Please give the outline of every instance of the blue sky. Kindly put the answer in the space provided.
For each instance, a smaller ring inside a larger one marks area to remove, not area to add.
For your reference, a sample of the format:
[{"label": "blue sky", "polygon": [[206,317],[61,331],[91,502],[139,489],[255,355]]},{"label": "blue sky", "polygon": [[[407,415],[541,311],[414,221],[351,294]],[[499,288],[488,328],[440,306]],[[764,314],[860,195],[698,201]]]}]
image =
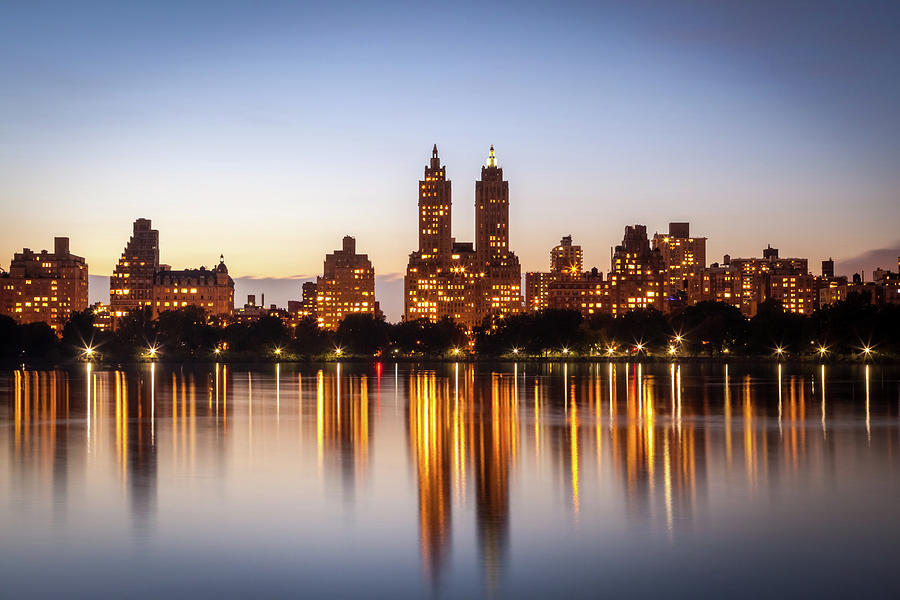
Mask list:
[{"label": "blue sky", "polygon": [[[454,236],[472,240],[474,181],[492,143],[511,186],[511,241],[526,270],[546,269],[549,247],[569,232],[585,249],[586,263],[607,272],[609,251],[628,223],[646,223],[651,231],[665,229],[669,221],[690,220],[695,234],[709,237],[709,257],[758,255],[767,243],[816,262],[831,255],[849,269],[877,267],[852,261],[870,250],[900,248],[900,39],[900,6],[895,2],[634,2],[626,3],[561,3],[521,6],[498,3],[168,3],[5,3],[0,6],[0,265],[18,249],[51,247],[53,235],[70,235],[74,251],[87,257],[93,275],[109,274],[136,217],[150,217],[161,232],[162,259],[176,268],[212,264],[222,252],[235,276],[278,278],[313,276],[344,234],[352,234],[386,279],[400,273],[416,243],[416,183],[436,141],[454,186]],[[382,300],[390,318],[399,318],[400,300],[394,285]]]}]

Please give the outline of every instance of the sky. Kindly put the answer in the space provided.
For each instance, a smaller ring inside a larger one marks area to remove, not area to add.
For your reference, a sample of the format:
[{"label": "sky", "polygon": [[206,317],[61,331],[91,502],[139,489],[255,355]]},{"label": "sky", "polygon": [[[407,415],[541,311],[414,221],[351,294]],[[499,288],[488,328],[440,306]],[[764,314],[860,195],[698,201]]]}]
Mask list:
[{"label": "sky", "polygon": [[[609,271],[609,248],[620,241],[626,224],[645,223],[650,232],[666,230],[669,221],[691,221],[693,235],[708,237],[708,261],[734,256],[757,256],[770,243],[784,256],[808,257],[815,272],[819,261],[832,256],[843,273],[897,265],[872,263],[900,252],[900,6],[897,2],[683,2],[638,0],[626,3],[455,3],[0,2],[0,267],[22,248],[52,248],[52,236],[68,235],[73,252],[86,258],[93,276],[109,276],[137,217],[149,218],[160,232],[161,260],[177,269],[215,264],[221,252],[238,283],[237,296],[264,292],[278,304],[299,296],[299,281],[320,274],[324,256],[352,234],[379,274],[377,294],[390,320],[400,319],[403,282],[397,283],[416,244],[417,185],[435,142],[453,185],[453,234],[460,241],[474,238],[474,181],[492,143],[510,186],[510,238],[524,270],[547,270],[550,248],[568,233],[584,248],[586,265]],[[91,298],[104,299],[104,287],[93,277]]]}]

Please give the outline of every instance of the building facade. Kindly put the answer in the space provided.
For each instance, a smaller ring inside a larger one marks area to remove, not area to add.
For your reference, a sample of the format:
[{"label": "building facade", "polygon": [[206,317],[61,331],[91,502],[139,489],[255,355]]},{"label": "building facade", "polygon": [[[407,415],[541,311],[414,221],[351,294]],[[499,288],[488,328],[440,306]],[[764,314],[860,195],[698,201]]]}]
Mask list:
[{"label": "building facade", "polygon": [[706,266],[706,247],[707,237],[691,237],[690,232],[690,224],[685,222],[671,222],[667,234],[655,233],[652,242],[652,247],[659,250],[665,272],[663,291],[664,297],[668,300],[686,300],[688,281],[691,276]]},{"label": "building facade", "polygon": [[661,311],[664,309],[663,294],[665,275],[662,257],[659,249],[651,249],[645,225],[637,224],[633,226],[626,226],[622,244],[615,247],[612,258],[612,268],[607,281],[608,298],[607,303],[609,313],[615,316],[624,314],[631,310],[645,308],[654,308]]},{"label": "building facade", "polygon": [[740,279],[741,300],[740,309],[746,317],[756,316],[759,304],[771,297],[783,302],[785,310],[807,314],[813,311],[817,302],[815,278],[799,278],[808,275],[808,260],[804,258],[780,258],[778,249],[770,246],[764,249],[762,258],[729,258],[729,265]]},{"label": "building facade", "polygon": [[208,315],[230,317],[234,311],[234,283],[224,262],[224,257],[220,255],[220,262],[213,270],[202,267],[198,269],[174,270],[164,268],[155,274],[152,291],[153,296],[152,305],[154,318],[164,311],[194,306],[202,308]]},{"label": "building facade", "polygon": [[[356,254],[356,242],[353,237],[345,236],[342,241],[342,249],[326,255],[322,276],[318,277],[315,286],[315,317],[320,328],[335,330],[345,316],[352,314],[368,314],[380,317],[380,310],[375,298],[375,270],[367,254]],[[306,301],[306,286],[304,286],[304,301]]]},{"label": "building facade", "polygon": [[518,259],[509,248],[509,189],[492,147],[475,188],[475,214],[476,240],[475,244],[455,242],[450,230],[452,205],[451,184],[446,175],[446,167],[442,165],[435,144],[430,162],[418,187],[418,227],[419,249],[410,255],[404,283],[404,320],[428,319],[434,321],[448,317],[469,328],[479,325],[490,314],[502,315],[520,312],[522,308],[521,269]]},{"label": "building facade", "polygon": [[58,335],[72,313],[86,309],[88,305],[88,267],[84,258],[70,253],[68,237],[55,237],[53,253],[43,250],[38,254],[27,248],[20,253],[15,253],[8,273],[0,279],[0,314],[7,314],[22,324],[46,322]]},{"label": "building facade", "polygon": [[140,218],[133,223],[133,232],[121,255],[110,279],[110,312],[113,318],[121,317],[131,310],[143,306],[152,306],[155,301],[153,295],[154,279],[159,269],[159,231],[151,228],[151,220]]}]

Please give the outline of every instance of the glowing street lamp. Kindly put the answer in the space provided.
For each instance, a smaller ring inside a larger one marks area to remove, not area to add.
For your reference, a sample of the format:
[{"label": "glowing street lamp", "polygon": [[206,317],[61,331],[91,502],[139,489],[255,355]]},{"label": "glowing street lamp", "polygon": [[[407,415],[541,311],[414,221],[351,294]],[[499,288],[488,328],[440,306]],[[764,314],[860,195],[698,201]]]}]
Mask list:
[{"label": "glowing street lamp", "polygon": [[458,347],[454,347],[452,350],[452,354],[455,356],[459,355],[460,354],[460,350]]},{"label": "glowing street lamp", "polygon": [[217,356],[221,354],[221,349],[217,347],[217,348],[214,349],[214,354],[218,355]]},{"label": "glowing street lamp", "polygon": [[867,358],[871,355],[873,351],[871,347],[870,346],[866,346],[862,348],[863,355]]},{"label": "glowing street lamp", "polygon": [[681,334],[677,334],[674,339],[675,339],[675,342],[679,344],[682,343],[684,338],[683,337]]},{"label": "glowing street lamp", "polygon": [[784,348],[780,346],[779,346],[775,348],[775,350],[776,354],[780,357],[783,356],[784,352]]},{"label": "glowing street lamp", "polygon": [[817,350],[818,354],[819,352],[820,357],[824,357],[827,353],[828,351],[827,347],[823,346],[819,346]]},{"label": "glowing street lamp", "polygon": [[512,349],[512,353],[516,355],[518,355],[520,351],[519,348],[515,347]]},{"label": "glowing street lamp", "polygon": [[640,343],[640,342],[636,344],[635,348],[638,353],[640,353],[642,350],[643,352],[644,347],[643,343]]},{"label": "glowing street lamp", "polygon": [[335,354],[336,356],[340,356],[344,353],[343,352],[342,348],[339,347],[335,349]]},{"label": "glowing street lamp", "polygon": [[670,355],[675,355],[677,351],[675,346],[674,345],[670,345],[668,351]]},{"label": "glowing street lamp", "polygon": [[278,347],[274,349],[274,353],[276,356],[280,356],[282,353],[282,349],[279,347]]},{"label": "glowing street lamp", "polygon": [[148,349],[148,355],[151,359],[151,360],[157,357],[158,351],[156,346],[150,346]]},{"label": "glowing street lamp", "polygon": [[90,360],[94,357],[95,351],[92,347],[88,346],[84,348],[83,353],[86,359]]},{"label": "glowing street lamp", "polygon": [[562,351],[563,354],[568,355],[569,353],[569,349],[567,348],[563,348]]},{"label": "glowing street lamp", "polygon": [[615,347],[613,346],[609,346],[607,349],[607,354],[611,356],[615,353]]}]

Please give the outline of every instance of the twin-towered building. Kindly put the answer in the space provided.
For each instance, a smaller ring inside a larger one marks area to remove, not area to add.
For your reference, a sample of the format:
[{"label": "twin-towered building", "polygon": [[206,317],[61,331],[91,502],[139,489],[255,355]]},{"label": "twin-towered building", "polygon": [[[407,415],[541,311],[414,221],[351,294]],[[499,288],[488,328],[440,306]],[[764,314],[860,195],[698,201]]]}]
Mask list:
[{"label": "twin-towered building", "polygon": [[447,317],[469,328],[480,325],[487,316],[512,314],[522,311],[521,270],[518,258],[509,248],[509,188],[492,146],[486,164],[482,167],[480,180],[475,183],[475,242],[457,242],[451,234],[452,192],[445,166],[441,162],[435,144],[430,162],[425,168],[423,180],[419,181],[418,250],[410,254],[404,285],[404,320],[426,319],[436,321]]}]

